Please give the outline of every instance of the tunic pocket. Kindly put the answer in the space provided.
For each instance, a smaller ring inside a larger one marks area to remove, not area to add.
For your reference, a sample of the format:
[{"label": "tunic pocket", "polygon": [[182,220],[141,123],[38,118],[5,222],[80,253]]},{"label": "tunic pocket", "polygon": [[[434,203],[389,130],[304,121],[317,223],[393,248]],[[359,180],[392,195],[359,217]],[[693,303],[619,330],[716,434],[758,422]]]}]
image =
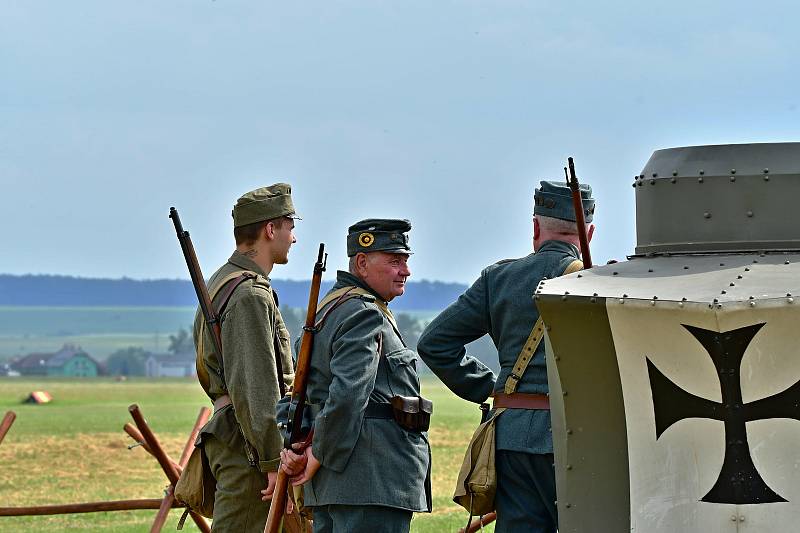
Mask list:
[{"label": "tunic pocket", "polygon": [[420,388],[419,378],[417,374],[416,367],[417,355],[412,349],[405,348],[394,351],[385,355],[388,368],[388,375],[390,383],[390,387],[393,394],[405,396],[415,396],[419,394]]}]

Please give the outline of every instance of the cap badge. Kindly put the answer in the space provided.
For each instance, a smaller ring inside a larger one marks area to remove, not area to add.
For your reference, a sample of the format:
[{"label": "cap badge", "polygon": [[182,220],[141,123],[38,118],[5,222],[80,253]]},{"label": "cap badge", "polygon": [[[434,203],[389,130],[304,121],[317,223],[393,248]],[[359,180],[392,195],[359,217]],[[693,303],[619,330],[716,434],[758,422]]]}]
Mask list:
[{"label": "cap badge", "polygon": [[366,232],[359,234],[358,241],[359,245],[366,248],[371,246],[374,242],[374,238],[373,234]]}]

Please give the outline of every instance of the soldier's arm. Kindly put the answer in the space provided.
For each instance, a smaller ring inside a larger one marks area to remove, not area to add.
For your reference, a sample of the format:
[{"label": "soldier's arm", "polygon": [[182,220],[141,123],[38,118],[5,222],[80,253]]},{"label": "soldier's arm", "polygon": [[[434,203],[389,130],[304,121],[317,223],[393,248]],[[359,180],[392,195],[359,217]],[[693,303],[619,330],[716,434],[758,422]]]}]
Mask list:
[{"label": "soldier's arm", "polygon": [[260,462],[259,466],[262,471],[276,471],[279,464],[279,454],[282,447],[282,440],[277,428],[275,406],[280,397],[273,342],[275,310],[272,298],[265,287],[252,286],[242,288],[247,292],[230,304],[222,324],[224,372],[226,382],[236,415],[245,438],[257,451]]},{"label": "soldier's arm", "polygon": [[339,326],[331,347],[331,358],[330,367],[332,378],[329,388],[329,395],[323,408],[315,419],[315,433],[312,446],[313,455],[325,467],[338,472],[344,470],[360,433],[366,407],[375,382],[379,359],[378,340],[383,324],[383,316],[376,306],[368,306],[360,302],[345,305],[357,307]]},{"label": "soldier's arm", "polygon": [[428,325],[419,339],[417,347],[418,353],[427,366],[457,395],[469,401],[482,402],[486,400],[493,390],[496,378],[491,369],[477,359],[467,354],[465,345],[489,333],[489,321],[485,270],[472,286]]}]

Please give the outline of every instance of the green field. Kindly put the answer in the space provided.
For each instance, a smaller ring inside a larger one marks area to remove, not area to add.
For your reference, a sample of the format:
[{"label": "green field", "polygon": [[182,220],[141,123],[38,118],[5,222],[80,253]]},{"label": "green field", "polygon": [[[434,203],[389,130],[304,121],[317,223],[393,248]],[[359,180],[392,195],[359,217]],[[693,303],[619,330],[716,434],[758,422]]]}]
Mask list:
[{"label": "green field", "polygon": [[[207,401],[199,386],[191,380],[133,380],[118,382],[108,379],[63,380],[0,378],[0,416],[10,409],[17,413],[17,419],[0,448],[0,506],[20,506],[140,498],[160,498],[167,482],[156,461],[141,448],[127,449],[131,441],[121,428],[130,418],[127,409],[130,404],[137,403],[169,454],[178,458],[199,410]],[[465,512],[449,499],[465,447],[479,416],[475,406],[454,397],[440,382],[432,379],[424,381],[422,394],[434,401],[435,407],[430,435],[433,451],[433,514],[417,514],[412,523],[412,532],[429,533],[456,531],[465,523]],[[67,532],[72,530],[138,532],[148,530],[155,514],[155,510],[12,518],[0,518],[0,531]],[[54,397],[54,403],[39,406],[19,404],[31,390],[48,390]],[[180,512],[174,509],[163,531],[175,530]],[[190,520],[184,530],[198,531]]]}]

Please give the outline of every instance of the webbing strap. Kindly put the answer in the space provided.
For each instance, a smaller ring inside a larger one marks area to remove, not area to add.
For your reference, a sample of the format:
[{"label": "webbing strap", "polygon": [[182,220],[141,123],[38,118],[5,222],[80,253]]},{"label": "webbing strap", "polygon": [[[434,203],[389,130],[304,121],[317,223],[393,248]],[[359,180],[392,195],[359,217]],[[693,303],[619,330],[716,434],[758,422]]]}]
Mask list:
[{"label": "webbing strap", "polygon": [[[252,279],[258,276],[255,272],[245,270],[231,273],[220,280],[210,292],[209,297],[212,302],[223,288],[229,285],[228,290],[224,293],[223,298],[219,303],[217,308],[212,310],[218,318],[226,306],[234,290],[239,284],[247,279]],[[205,317],[203,320],[196,353],[196,368],[201,386],[207,393],[210,387],[210,381],[208,376],[208,372],[203,357],[205,353],[205,338],[208,327]],[[223,355],[218,353],[220,365],[220,370],[218,374],[224,385],[225,381],[224,376],[224,368]],[[238,278],[242,278],[234,283],[228,283]]]},{"label": "webbing strap", "polygon": [[[544,336],[545,327],[541,315],[535,323],[529,336],[522,348],[518,356],[511,373],[507,379],[504,388],[504,394],[511,394],[515,392],[518,385]],[[562,275],[570,274],[583,269],[583,265],[582,261],[576,259],[568,265]]]},{"label": "webbing strap", "polygon": [[368,296],[374,299],[374,302],[388,319],[392,326],[399,335],[399,329],[392,313],[387,304],[365,289],[355,286],[347,286],[330,292],[318,303],[318,309],[322,309],[327,305],[345,295],[345,294],[350,295]]}]

